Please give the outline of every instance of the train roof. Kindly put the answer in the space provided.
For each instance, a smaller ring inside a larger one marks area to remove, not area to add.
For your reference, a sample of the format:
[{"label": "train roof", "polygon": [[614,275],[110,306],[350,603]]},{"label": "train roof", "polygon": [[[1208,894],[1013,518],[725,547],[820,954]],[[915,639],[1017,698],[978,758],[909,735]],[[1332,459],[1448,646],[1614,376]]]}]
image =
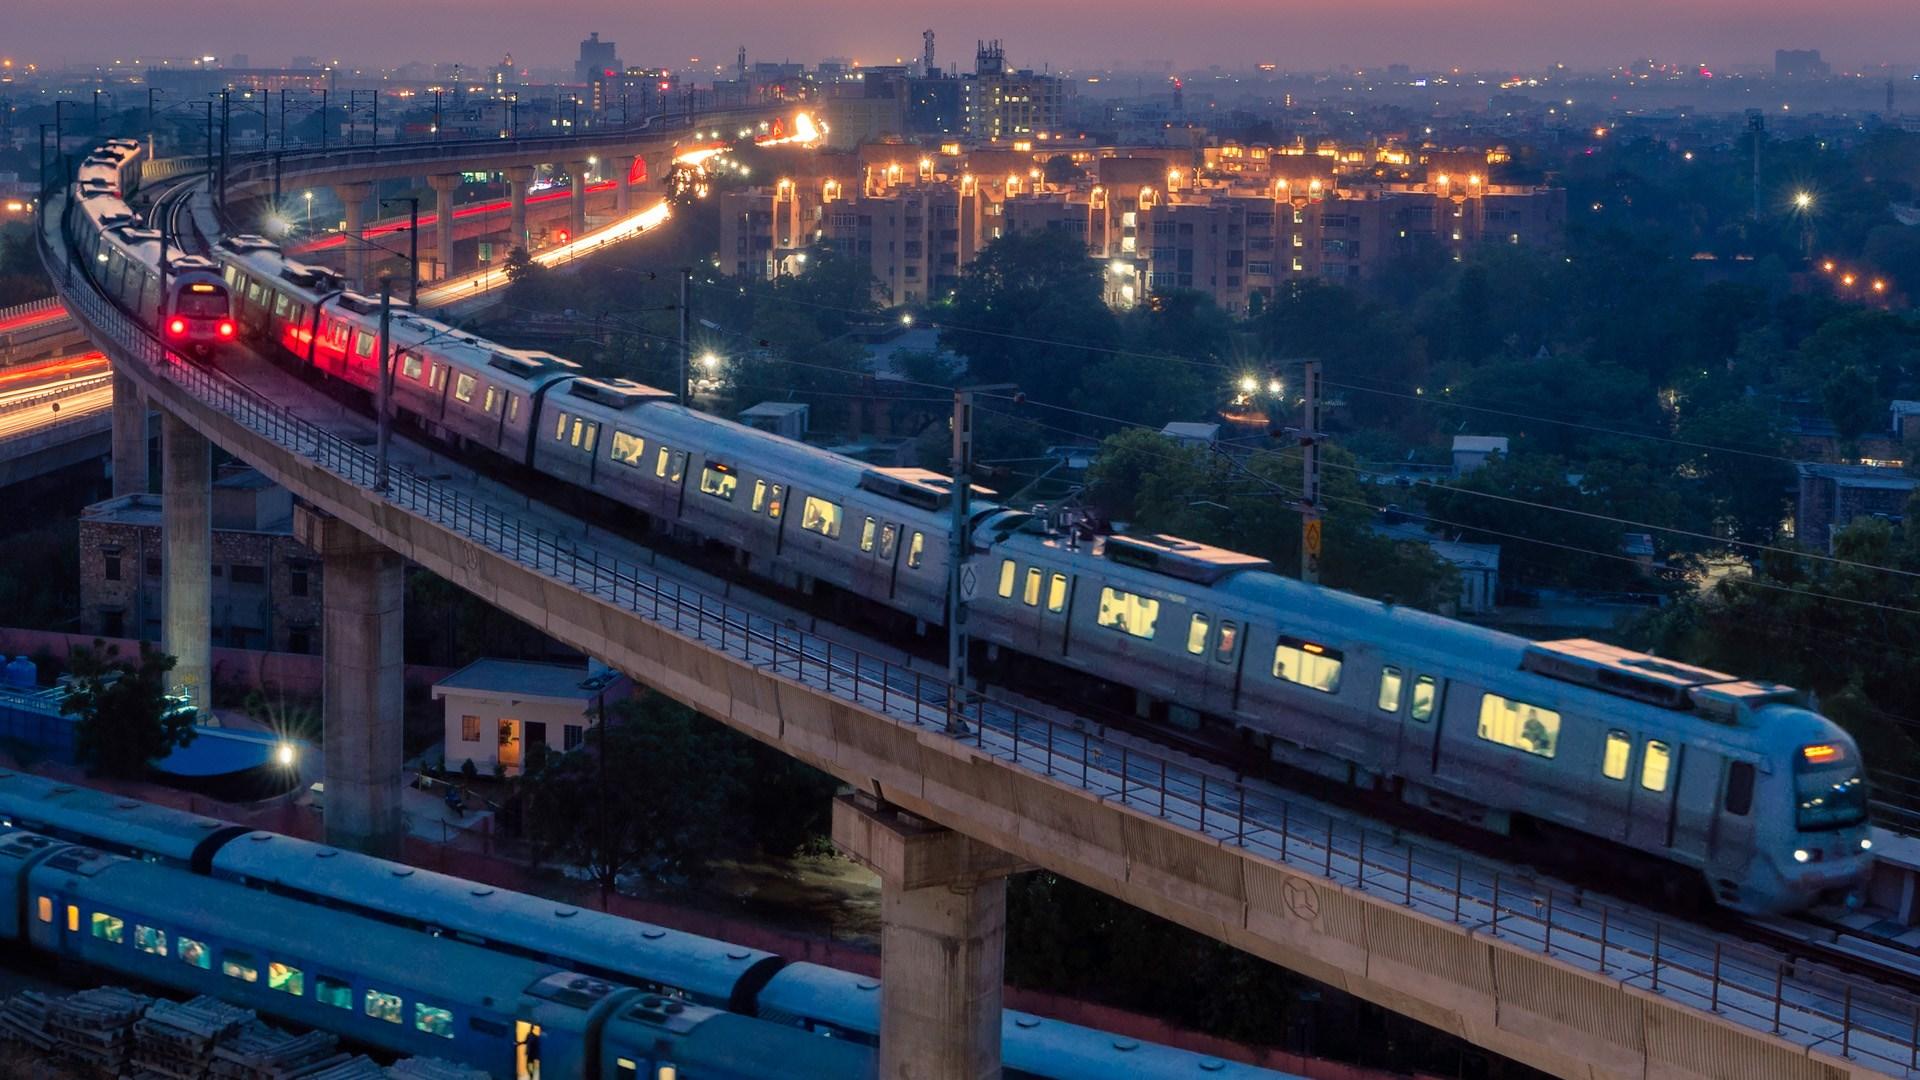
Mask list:
[{"label": "train roof", "polygon": [[[1077,1080],[1129,1075],[1148,1078],[1217,1076],[1272,1079],[1289,1075],[1121,1036],[1006,1008],[1002,1014],[1002,1060],[1006,1070]],[[870,1035],[880,1030],[879,980],[804,961],[787,965],[776,973],[759,995],[762,1016],[772,1019],[809,1017],[848,1031]]]},{"label": "train roof", "polygon": [[160,857],[182,864],[189,863],[203,844],[220,835],[223,829],[237,828],[220,820],[17,771],[0,771],[0,821],[41,831],[52,836]]},{"label": "train roof", "polygon": [[[113,856],[79,868],[60,866],[63,857],[57,854],[33,873],[68,872],[87,883],[80,887],[92,902],[111,911],[115,897],[175,933],[192,931],[256,951],[262,961],[286,957],[350,972],[370,983],[429,990],[443,1008],[465,1006],[496,1011],[554,971],[554,966],[383,923],[350,913],[260,892],[235,883],[199,876],[176,868]],[[231,917],[238,910],[249,914],[244,921]]]},{"label": "train roof", "polygon": [[774,954],[549,900],[272,833],[255,832],[227,844],[212,857],[215,874],[234,875],[377,910],[408,920],[486,939],[533,943],[563,964],[583,964],[607,970],[632,971],[656,983],[685,990],[705,1000],[727,1001],[741,978],[756,965],[774,959]]},{"label": "train roof", "polygon": [[735,1014],[688,1007],[678,1014],[667,1014],[677,1003],[642,998],[641,1003],[626,1006],[606,1025],[609,1041],[630,1039],[640,1047],[652,1043],[625,1035],[619,1028],[634,1024],[649,1032],[663,1026],[679,1030],[677,1042],[669,1056],[682,1064],[687,1076],[754,1076],[858,1080],[875,1074],[876,1062],[873,1048],[793,1028],[771,1025]]}]

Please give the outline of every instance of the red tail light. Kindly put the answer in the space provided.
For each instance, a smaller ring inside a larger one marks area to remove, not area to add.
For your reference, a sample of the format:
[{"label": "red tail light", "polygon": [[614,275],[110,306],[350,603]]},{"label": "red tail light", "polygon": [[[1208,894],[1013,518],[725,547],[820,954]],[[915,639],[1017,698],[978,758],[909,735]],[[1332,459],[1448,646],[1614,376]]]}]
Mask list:
[{"label": "red tail light", "polygon": [[174,318],[169,322],[168,327],[169,332],[175,336],[182,336],[186,333],[187,325],[184,319]]},{"label": "red tail light", "polygon": [[222,320],[218,325],[217,330],[218,336],[225,338],[229,338],[235,335],[235,327],[234,323],[228,320]]}]

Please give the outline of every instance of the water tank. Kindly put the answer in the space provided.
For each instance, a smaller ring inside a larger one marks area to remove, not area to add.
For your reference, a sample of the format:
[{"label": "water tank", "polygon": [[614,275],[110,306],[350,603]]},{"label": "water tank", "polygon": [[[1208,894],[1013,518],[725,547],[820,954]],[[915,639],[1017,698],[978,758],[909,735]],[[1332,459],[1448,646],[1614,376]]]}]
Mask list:
[{"label": "water tank", "polygon": [[37,668],[33,661],[25,656],[17,656],[0,670],[0,684],[13,688],[30,690],[37,687]]}]

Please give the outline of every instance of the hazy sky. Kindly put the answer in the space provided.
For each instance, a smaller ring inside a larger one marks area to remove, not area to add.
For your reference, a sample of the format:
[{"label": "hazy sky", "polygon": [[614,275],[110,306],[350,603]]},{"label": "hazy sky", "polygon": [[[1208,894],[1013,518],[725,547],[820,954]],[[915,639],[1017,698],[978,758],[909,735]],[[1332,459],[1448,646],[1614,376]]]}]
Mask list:
[{"label": "hazy sky", "polygon": [[1183,69],[1272,61],[1291,68],[1318,69],[1335,63],[1520,68],[1558,61],[1587,68],[1645,56],[1729,66],[1770,62],[1775,47],[1818,47],[1836,65],[1920,62],[1920,0],[1439,0],[1345,0],[1336,4],[1275,0],[977,0],[962,4],[903,0],[725,0],[717,4],[663,4],[618,0],[249,0],[94,0],[75,6],[48,0],[12,0],[0,37],[0,51],[52,63],[117,56],[245,53],[256,66],[284,64],[295,53],[388,65],[409,59],[489,61],[510,50],[521,65],[569,63],[587,30],[617,42],[628,63],[683,65],[691,55],[728,64],[741,43],[756,60],[847,55],[871,64],[918,55],[923,28],[939,32],[939,63],[970,65],[975,38],[1000,36],[1017,66],[1091,66],[1163,60]]}]

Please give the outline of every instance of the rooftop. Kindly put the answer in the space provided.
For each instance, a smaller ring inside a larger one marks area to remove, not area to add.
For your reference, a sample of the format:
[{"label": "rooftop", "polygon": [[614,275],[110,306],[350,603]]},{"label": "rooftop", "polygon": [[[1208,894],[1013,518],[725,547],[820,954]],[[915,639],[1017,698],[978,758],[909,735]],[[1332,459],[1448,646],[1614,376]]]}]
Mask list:
[{"label": "rooftop", "polygon": [[435,699],[443,698],[449,692],[459,692],[507,696],[517,700],[541,699],[550,701],[587,703],[595,699],[596,693],[581,686],[591,673],[584,667],[498,659],[481,659],[470,664],[435,684],[432,692]]},{"label": "rooftop", "polygon": [[1453,452],[1507,452],[1509,448],[1509,438],[1500,436],[1476,436],[1461,435],[1453,437],[1452,446]]}]

